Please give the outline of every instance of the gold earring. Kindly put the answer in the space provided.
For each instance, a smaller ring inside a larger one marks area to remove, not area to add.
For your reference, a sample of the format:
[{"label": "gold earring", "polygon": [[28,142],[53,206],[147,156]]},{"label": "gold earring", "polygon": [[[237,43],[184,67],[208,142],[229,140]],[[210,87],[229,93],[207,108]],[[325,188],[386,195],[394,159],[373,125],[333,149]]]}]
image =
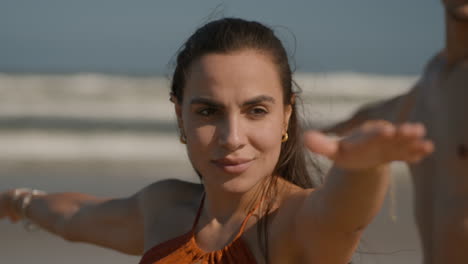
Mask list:
[{"label": "gold earring", "polygon": [[286,133],[282,135],[281,142],[283,143],[287,141],[289,137],[287,131]]},{"label": "gold earring", "polygon": [[187,144],[187,140],[185,134],[182,132],[181,131],[180,138],[179,139],[182,144]]}]

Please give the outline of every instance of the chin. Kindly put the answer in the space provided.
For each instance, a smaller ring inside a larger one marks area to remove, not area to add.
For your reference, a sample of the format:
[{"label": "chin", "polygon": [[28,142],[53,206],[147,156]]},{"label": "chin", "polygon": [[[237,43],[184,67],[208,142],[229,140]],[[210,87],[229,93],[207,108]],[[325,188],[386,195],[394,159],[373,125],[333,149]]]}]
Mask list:
[{"label": "chin", "polygon": [[247,171],[241,174],[229,174],[218,171],[216,172],[212,172],[211,176],[212,175],[217,175],[213,178],[209,179],[209,178],[205,179],[205,183],[210,180],[216,185],[220,188],[227,192],[235,194],[239,194],[246,193],[263,181],[263,179],[268,176],[257,177],[263,173],[256,171]]},{"label": "chin", "polygon": [[232,180],[222,183],[222,187],[226,192],[239,194],[246,193],[252,189],[256,184],[258,182],[248,182],[240,180],[239,181],[233,180]]},{"label": "chin", "polygon": [[249,173],[245,173],[243,174],[233,176],[231,175],[227,175],[227,177],[221,177],[224,179],[220,182],[219,183],[221,188],[228,192],[233,193],[239,193],[239,194],[248,192],[260,182],[261,182],[263,178],[254,179],[253,175],[249,175]]}]

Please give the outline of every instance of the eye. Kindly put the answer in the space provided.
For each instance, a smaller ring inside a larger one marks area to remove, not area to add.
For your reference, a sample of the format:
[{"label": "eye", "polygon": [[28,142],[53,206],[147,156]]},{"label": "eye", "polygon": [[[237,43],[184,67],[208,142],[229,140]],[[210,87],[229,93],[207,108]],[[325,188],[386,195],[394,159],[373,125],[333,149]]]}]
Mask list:
[{"label": "eye", "polygon": [[253,115],[259,117],[257,116],[262,116],[267,114],[268,113],[267,109],[266,109],[263,107],[254,107],[248,112]]},{"label": "eye", "polygon": [[203,108],[199,110],[196,113],[202,116],[207,117],[208,117],[215,114],[217,111],[217,109],[213,108]]}]

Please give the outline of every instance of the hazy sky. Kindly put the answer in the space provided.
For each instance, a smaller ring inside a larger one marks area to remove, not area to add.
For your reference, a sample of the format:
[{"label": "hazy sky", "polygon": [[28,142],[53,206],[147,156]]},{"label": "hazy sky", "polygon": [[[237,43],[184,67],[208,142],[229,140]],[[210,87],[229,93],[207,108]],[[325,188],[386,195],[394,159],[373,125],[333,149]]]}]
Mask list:
[{"label": "hazy sky", "polygon": [[[72,72],[91,71],[133,74],[163,74],[171,70],[167,65],[183,41],[199,26],[212,17],[233,16],[257,20],[276,27],[289,50],[294,51],[294,39],[286,27],[293,33],[297,41],[295,57],[298,72],[348,71],[393,74],[412,74],[419,73],[427,59],[443,46],[443,11],[439,0],[270,0],[240,0],[232,1],[210,0],[81,0],[77,1],[63,0],[0,0],[0,72]],[[220,3],[219,12],[212,12]]]}]

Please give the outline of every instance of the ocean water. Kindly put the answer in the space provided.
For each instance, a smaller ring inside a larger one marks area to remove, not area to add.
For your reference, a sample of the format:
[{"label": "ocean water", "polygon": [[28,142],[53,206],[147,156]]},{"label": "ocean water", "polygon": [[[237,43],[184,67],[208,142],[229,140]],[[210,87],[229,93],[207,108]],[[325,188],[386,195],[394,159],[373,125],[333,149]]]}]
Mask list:
[{"label": "ocean water", "polygon": [[171,70],[168,64],[185,39],[198,27],[208,21],[227,16],[231,16],[260,21],[273,27],[285,44],[299,72],[338,72],[345,71],[386,74],[418,74],[429,57],[442,48],[444,39],[443,11],[440,0],[395,0],[391,1],[377,0],[344,1],[336,0],[295,1],[271,0],[258,0],[254,2],[246,0],[231,1],[223,0],[190,1],[174,0],[146,1],[104,0],[95,1],[85,0],[75,2],[50,0],[36,1],[22,1],[4,0],[0,9],[0,72],[42,72],[53,73],[76,72],[100,72],[130,74],[162,74]]}]

